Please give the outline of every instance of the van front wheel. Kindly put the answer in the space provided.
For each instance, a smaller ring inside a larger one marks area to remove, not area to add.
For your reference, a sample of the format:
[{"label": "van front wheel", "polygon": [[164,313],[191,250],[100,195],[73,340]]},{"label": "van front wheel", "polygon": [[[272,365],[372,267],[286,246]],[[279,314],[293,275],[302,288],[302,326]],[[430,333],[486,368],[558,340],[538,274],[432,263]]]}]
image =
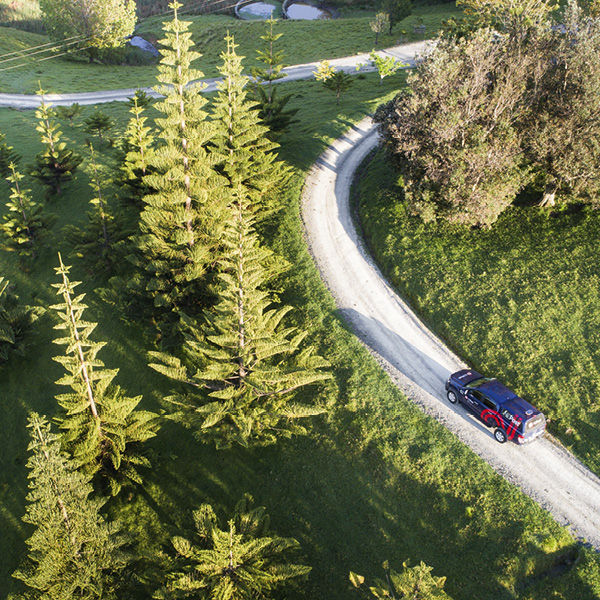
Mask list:
[{"label": "van front wheel", "polygon": [[498,428],[494,431],[494,436],[496,440],[500,443],[504,443],[507,441],[507,437],[505,432],[502,429]]}]

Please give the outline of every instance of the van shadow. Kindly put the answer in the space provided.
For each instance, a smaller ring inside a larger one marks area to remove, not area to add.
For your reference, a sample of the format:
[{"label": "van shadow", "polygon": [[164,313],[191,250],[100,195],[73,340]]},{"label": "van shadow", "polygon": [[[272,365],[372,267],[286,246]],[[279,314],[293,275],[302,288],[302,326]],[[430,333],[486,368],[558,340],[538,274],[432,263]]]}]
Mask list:
[{"label": "van shadow", "polygon": [[418,348],[375,318],[365,316],[360,312],[352,308],[341,308],[336,311],[346,325],[369,349],[375,356],[380,358],[388,364],[383,366],[394,377],[394,369],[408,381],[408,385],[402,382],[403,392],[411,399],[411,388],[416,387],[434,398],[457,415],[471,426],[488,436],[493,437],[492,430],[485,425],[463,406],[450,405],[446,400],[445,383],[451,373],[449,368],[441,364],[434,358]]}]

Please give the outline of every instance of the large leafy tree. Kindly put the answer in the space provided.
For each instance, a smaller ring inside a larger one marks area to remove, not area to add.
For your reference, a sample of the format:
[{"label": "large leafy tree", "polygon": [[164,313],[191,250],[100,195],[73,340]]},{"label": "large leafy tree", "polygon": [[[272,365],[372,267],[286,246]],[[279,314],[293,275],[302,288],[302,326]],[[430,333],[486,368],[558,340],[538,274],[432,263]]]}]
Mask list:
[{"label": "large leafy tree", "polygon": [[75,49],[84,49],[91,61],[97,58],[108,55],[117,48],[124,46],[127,37],[133,33],[136,22],[136,6],[134,0],[40,0],[40,4],[44,25],[48,34],[52,40],[69,42],[81,40]]},{"label": "large leafy tree", "polygon": [[396,24],[409,16],[412,11],[412,4],[411,0],[381,0],[380,10],[388,16],[389,27],[388,34],[391,35],[393,28]]},{"label": "large leafy tree", "polygon": [[105,501],[93,497],[89,479],[77,470],[70,460],[61,451],[60,437],[51,432],[49,423],[44,417],[33,413],[29,419],[28,427],[31,431],[29,467],[29,491],[24,521],[36,529],[26,542],[29,547],[29,555],[23,566],[12,575],[30,588],[26,594],[19,597],[25,600],[115,600],[119,597],[116,590],[115,581],[130,559],[123,551],[125,540],[115,522],[106,522],[99,512]]},{"label": "large leafy tree", "polygon": [[62,132],[54,118],[54,112],[50,104],[46,103],[44,97],[45,92],[40,89],[38,93],[41,97],[40,107],[35,111],[38,122],[37,130],[41,135],[41,141],[44,145],[44,150],[35,156],[35,163],[31,175],[39,180],[47,189],[50,195],[61,195],[63,183],[71,179],[75,171],[82,161],[81,157],[72,150],[68,149],[66,143],[61,141]]},{"label": "large leafy tree", "polygon": [[193,312],[207,295],[204,278],[207,268],[212,260],[212,252],[219,242],[226,197],[218,190],[224,183],[214,170],[215,155],[209,155],[206,147],[214,134],[214,128],[207,118],[205,107],[207,101],[200,92],[204,85],[191,83],[204,75],[190,66],[200,55],[191,49],[193,45],[188,22],[180,21],[176,10],[182,5],[175,1],[171,6],[174,11],[174,19],[165,24],[165,36],[158,78],[161,84],[156,90],[166,98],[155,106],[164,116],[156,121],[163,144],[155,153],[150,163],[155,171],[146,176],[147,183],[155,191],[144,198],[144,208],[141,214],[140,233],[133,238],[135,249],[132,260],[138,269],[128,288],[135,294],[153,302],[155,319],[168,325],[176,318],[175,311],[182,309]]},{"label": "large leafy tree", "polygon": [[203,505],[193,513],[195,534],[192,540],[179,536],[173,538],[172,543],[181,560],[173,562],[173,570],[168,575],[168,584],[153,597],[164,599],[185,598],[203,600],[253,600],[257,598],[267,600],[278,596],[279,589],[292,581],[304,579],[312,569],[308,566],[290,563],[288,556],[300,547],[295,539],[278,537],[268,531],[268,518],[263,507],[254,508],[252,498],[247,496],[236,505],[235,516],[228,521],[224,528],[219,527],[217,516],[210,505]]},{"label": "large leafy tree", "polygon": [[396,160],[404,182],[405,196],[413,212],[430,221],[440,218],[456,224],[490,226],[512,201],[527,179],[521,144],[521,130],[518,125],[526,110],[529,99],[527,92],[537,76],[535,57],[521,51],[520,44],[510,44],[507,36],[497,39],[490,29],[480,29],[469,38],[458,40],[441,40],[437,48],[408,79],[408,90],[402,91],[395,99],[379,108],[375,117],[383,137]]},{"label": "large leafy tree", "polygon": [[275,192],[279,191],[289,172],[282,162],[277,160],[276,149],[278,145],[268,139],[268,129],[262,122],[253,102],[248,99],[246,88],[247,78],[242,75],[242,58],[236,54],[234,38],[228,35],[225,39],[228,48],[220,55],[224,62],[220,69],[223,79],[218,85],[218,92],[214,101],[211,115],[215,128],[215,132],[211,140],[211,151],[219,165],[218,170],[224,177],[231,192],[241,186],[250,203],[250,207],[261,216],[273,210],[276,197]]},{"label": "large leafy tree", "polygon": [[156,362],[150,366],[181,383],[192,391],[169,398],[177,408],[174,418],[194,430],[199,440],[215,440],[217,447],[226,447],[236,443],[246,446],[274,443],[279,437],[305,433],[305,428],[299,424],[299,419],[323,412],[321,408],[294,402],[294,396],[300,388],[330,378],[329,374],[320,369],[328,364],[309,347],[299,350],[306,332],[285,327],[282,322],[290,307],[276,307],[265,287],[272,262],[270,252],[259,246],[251,215],[246,204],[244,191],[241,185],[235,191],[235,200],[229,208],[231,214],[223,235],[223,253],[220,263],[218,302],[213,311],[205,313],[205,325],[183,316],[185,328],[185,361],[164,353],[151,353]]},{"label": "large leafy tree", "polygon": [[524,147],[544,189],[541,206],[553,206],[556,201],[556,195],[562,193],[583,201],[596,200],[600,191],[600,20],[584,17],[575,0],[569,0],[562,22],[562,26],[551,31],[545,53],[553,59],[548,61],[535,98],[535,103],[523,123],[528,133],[524,138]]},{"label": "large leafy tree", "polygon": [[83,302],[85,294],[76,295],[74,291],[79,282],[70,282],[68,276],[69,268],[64,265],[59,255],[60,265],[56,270],[61,279],[60,283],[53,285],[64,302],[52,306],[62,321],[54,329],[65,332],[65,336],[57,339],[55,343],[66,346],[66,353],[54,359],[65,367],[66,373],[57,383],[72,388],[69,392],[55,396],[63,410],[56,419],[63,433],[62,446],[73,458],[74,464],[86,474],[102,476],[108,485],[111,493],[116,494],[120,489],[122,482],[127,479],[141,483],[138,466],[149,466],[149,462],[139,451],[140,444],[154,436],[158,428],[157,414],[136,409],[142,396],[131,398],[126,396],[119,386],[112,384],[119,369],[106,369],[103,362],[96,356],[105,343],[92,341],[89,337],[97,325],[83,319],[83,312],[87,307]]}]

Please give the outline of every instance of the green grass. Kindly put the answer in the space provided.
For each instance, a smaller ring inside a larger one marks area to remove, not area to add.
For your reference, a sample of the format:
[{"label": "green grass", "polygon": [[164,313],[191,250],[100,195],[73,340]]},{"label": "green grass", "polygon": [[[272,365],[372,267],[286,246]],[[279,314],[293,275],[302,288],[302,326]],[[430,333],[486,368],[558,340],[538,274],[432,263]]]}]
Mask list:
[{"label": "green grass", "polygon": [[[334,95],[315,82],[284,83],[281,92],[296,91],[295,106],[300,108],[298,125],[282,138],[282,156],[297,170],[293,183],[282,199],[284,210],[263,230],[272,248],[287,259],[292,267],[280,280],[282,301],[296,307],[290,321],[310,330],[309,342],[332,362],[335,379],[306,393],[307,403],[318,397],[331,407],[328,416],[314,419],[310,436],[259,449],[218,451],[195,442],[187,431],[167,422],[150,444],[154,465],[141,488],[110,502],[108,512],[122,520],[135,538],[145,557],[160,549],[168,550],[168,536],[190,527],[190,511],[204,501],[212,503],[221,514],[228,514],[244,492],[249,492],[268,509],[275,532],[300,540],[303,560],[314,568],[306,585],[285,597],[345,600],[352,597],[347,576],[351,569],[372,579],[381,575],[381,563],[387,558],[397,570],[406,559],[433,565],[435,575],[449,577],[445,588],[455,600],[501,600],[594,599],[600,594],[600,557],[575,546],[573,539],[533,502],[507,483],[439,424],[426,417],[400,394],[368,353],[346,329],[306,250],[299,215],[299,195],[307,170],[325,147],[395,91],[399,78],[390,78],[380,87],[376,73],[358,79],[336,107]],[[0,455],[0,526],[4,535],[0,553],[0,598],[17,589],[18,582],[9,577],[24,555],[28,530],[22,522],[27,486],[25,422],[29,409],[54,415],[61,367],[51,359],[61,350],[52,343],[54,318],[50,313],[40,323],[29,354],[0,368],[2,417],[0,427],[3,451]],[[117,381],[130,395],[144,394],[143,407],[159,411],[169,383],[146,367],[148,345],[138,324],[126,322],[113,308],[102,303],[95,291],[102,284],[74,264],[73,279],[86,281],[79,289],[88,293],[86,319],[99,322],[94,338],[111,342],[99,355],[109,368],[120,367]],[[59,230],[65,223],[83,220],[90,194],[87,178],[81,174],[49,208],[58,214],[53,239],[29,272],[21,268],[14,254],[0,250],[0,273],[13,281],[26,302],[55,303],[54,289],[57,250],[69,254]],[[39,151],[33,113],[1,109],[0,128],[28,161]],[[65,135],[80,149],[86,136],[79,127],[90,106],[74,128],[64,127]],[[101,107],[124,127],[127,116],[125,105],[112,104]],[[114,153],[106,146],[99,149],[102,160],[110,165]],[[138,597],[151,597],[152,585]]]},{"label": "green grass", "polygon": [[400,199],[401,191],[396,187],[392,169],[378,156],[360,187],[361,218],[366,235],[379,262],[393,283],[425,320],[467,362],[484,373],[496,376],[544,411],[549,418],[549,430],[596,472],[600,473],[600,304],[600,264],[597,258],[597,240],[600,234],[600,212],[594,208],[573,207],[550,212],[530,206],[512,206],[490,230],[468,230],[442,224],[424,225],[415,217],[408,216]]},{"label": "green grass", "polygon": [[6,27],[11,27],[26,30],[37,33],[44,33],[44,29],[41,20],[41,14],[38,0],[0,0],[0,24]]},{"label": "green grass", "polygon": [[[156,67],[152,64],[137,66],[90,64],[86,61],[73,61],[60,57],[40,62],[35,62],[49,55],[39,54],[34,56],[0,64],[0,91],[10,93],[34,93],[39,87],[40,80],[44,89],[54,93],[64,93],[154,86],[156,82]],[[326,21],[280,21],[276,29],[284,35],[278,42],[288,64],[299,64],[371,51],[374,46],[374,35],[369,26],[373,12],[355,11],[343,19]],[[218,76],[216,65],[221,63],[220,54],[224,49],[224,37],[228,31],[235,36],[239,54],[247,57],[245,67],[248,72],[256,62],[256,49],[262,49],[264,42],[259,37],[265,33],[265,23],[256,21],[243,21],[223,15],[186,16],[192,23],[192,30],[197,49],[204,55],[195,65],[208,77]],[[413,15],[396,27],[392,36],[380,35],[378,47],[383,48],[416,38],[411,26],[420,16],[428,27],[427,32],[434,32],[443,19],[457,13],[457,8],[452,5],[415,8]],[[0,27],[0,55],[44,44],[49,40],[43,36]],[[137,32],[150,40],[162,39],[162,23],[167,17],[146,19]],[[405,36],[400,33],[404,27],[409,32]],[[23,64],[18,68],[7,68]]]}]

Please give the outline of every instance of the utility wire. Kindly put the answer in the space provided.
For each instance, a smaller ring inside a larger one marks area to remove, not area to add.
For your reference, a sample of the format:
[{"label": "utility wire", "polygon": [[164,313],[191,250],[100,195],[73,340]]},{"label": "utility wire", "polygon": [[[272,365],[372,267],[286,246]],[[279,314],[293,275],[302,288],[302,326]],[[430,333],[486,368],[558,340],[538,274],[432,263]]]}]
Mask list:
[{"label": "utility wire", "polygon": [[[87,49],[90,45],[84,47],[71,50],[43,58],[37,59],[31,61],[8,67],[0,68],[0,72],[29,65],[62,56],[66,54],[72,53]],[[192,10],[200,6],[207,6],[203,1],[185,6],[178,14],[183,14],[187,11]],[[61,41],[56,43],[62,47],[78,43],[83,43],[94,36],[83,36],[83,39],[64,45]],[[210,11],[201,14],[210,14],[233,7],[237,2],[211,11]],[[22,56],[15,58],[0,61],[0,63],[7,62],[21,58],[27,58],[39,53],[39,51],[28,55]],[[168,14],[173,11],[169,10],[152,16],[155,17]],[[229,1],[230,0],[216,0],[210,6]],[[56,49],[53,47],[41,52],[45,52]],[[146,18],[140,20],[142,21],[151,17],[146,17]],[[33,47],[27,50],[33,49],[38,47]],[[70,40],[74,38],[66,38]],[[14,52],[9,54],[15,54]]]},{"label": "utility wire", "polygon": [[[36,52],[32,52],[28,54],[14,57],[2,60],[0,60],[0,64],[17,60],[22,59],[26,59],[30,57],[38,54],[60,49],[74,44],[78,44],[87,40],[81,39],[64,44],[63,42],[59,43],[54,47],[43,50],[37,50]],[[41,60],[45,60],[50,57],[41,59],[37,59],[32,62],[40,62]],[[22,63],[25,64],[30,64],[28,63]]]},{"label": "utility wire", "polygon": [[[70,38],[66,38],[66,39],[59,42],[51,42],[44,44],[36,46],[30,47],[24,50],[19,50],[4,54],[0,54],[0,59],[17,54],[21,55],[22,53],[27,52],[31,50],[36,50],[43,47],[48,46],[58,45],[76,38],[82,38],[87,37],[82,34],[80,35],[74,36]],[[1,62],[5,61],[0,61]]]}]

